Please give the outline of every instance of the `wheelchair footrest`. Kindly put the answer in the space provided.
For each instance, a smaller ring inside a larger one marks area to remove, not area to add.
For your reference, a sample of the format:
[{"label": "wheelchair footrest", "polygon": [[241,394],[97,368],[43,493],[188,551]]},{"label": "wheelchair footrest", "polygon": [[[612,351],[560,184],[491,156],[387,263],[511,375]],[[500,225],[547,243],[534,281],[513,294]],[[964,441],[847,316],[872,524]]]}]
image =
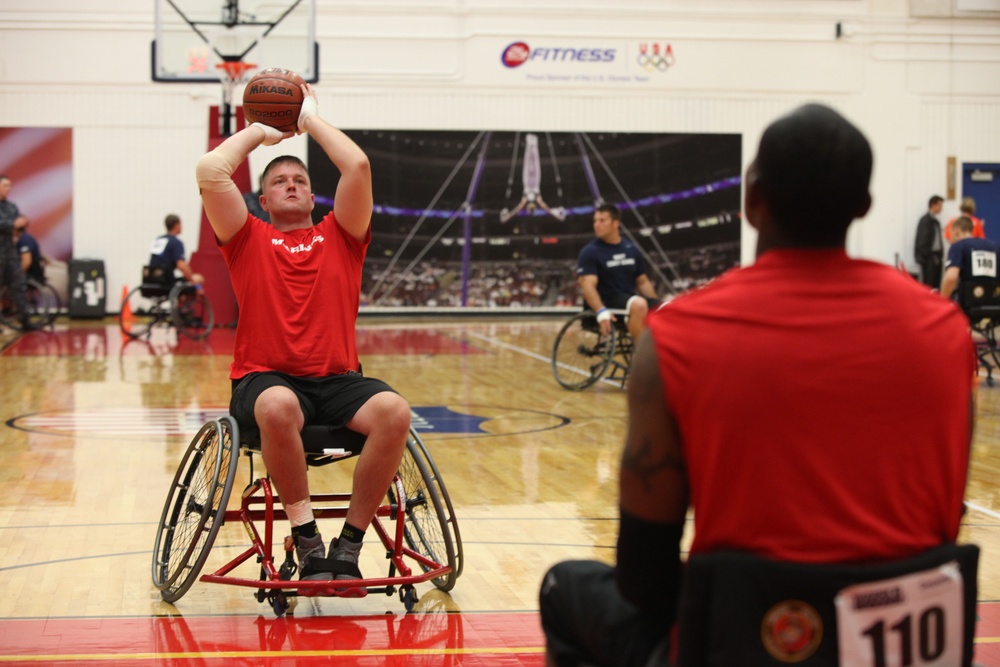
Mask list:
[{"label": "wheelchair footrest", "polygon": [[348,575],[352,578],[358,579],[362,579],[361,573],[357,564],[341,560],[324,558],[313,558],[309,560],[307,569],[303,571],[303,576],[307,573],[331,573],[335,575]]},{"label": "wheelchair footrest", "polygon": [[337,588],[335,594],[336,597],[354,598],[360,598],[368,596],[368,589],[361,587],[350,587],[348,588]]},{"label": "wheelchair footrest", "polygon": [[367,596],[369,591],[365,586],[356,584],[363,584],[362,580],[307,580],[299,584],[307,584],[297,589],[297,595],[303,597],[331,597],[362,598]]}]

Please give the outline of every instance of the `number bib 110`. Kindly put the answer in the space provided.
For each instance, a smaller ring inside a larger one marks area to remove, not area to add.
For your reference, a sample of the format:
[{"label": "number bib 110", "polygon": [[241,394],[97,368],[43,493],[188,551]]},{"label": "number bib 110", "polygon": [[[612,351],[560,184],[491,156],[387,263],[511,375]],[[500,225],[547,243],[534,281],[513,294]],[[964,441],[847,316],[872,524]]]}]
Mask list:
[{"label": "number bib 110", "polygon": [[885,580],[857,585],[843,589],[835,599],[837,617],[840,664],[844,667],[941,667],[959,665],[962,658],[963,612],[963,581],[957,563],[951,562],[930,570]]}]

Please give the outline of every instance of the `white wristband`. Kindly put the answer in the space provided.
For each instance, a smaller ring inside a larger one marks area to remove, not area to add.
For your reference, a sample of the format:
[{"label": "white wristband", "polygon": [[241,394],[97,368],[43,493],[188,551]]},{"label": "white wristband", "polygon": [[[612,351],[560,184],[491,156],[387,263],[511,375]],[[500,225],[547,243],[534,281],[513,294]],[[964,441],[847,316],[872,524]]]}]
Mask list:
[{"label": "white wristband", "polygon": [[309,116],[318,114],[318,104],[316,99],[311,96],[305,96],[301,107],[297,123],[298,133],[306,132],[304,127],[305,121]]},{"label": "white wristband", "polygon": [[612,317],[611,312],[606,308],[602,308],[597,311],[596,318],[598,322],[610,321]]},{"label": "white wristband", "polygon": [[260,123],[254,123],[250,126],[256,126],[263,130],[264,136],[262,143],[263,145],[268,146],[275,145],[284,139],[285,135],[279,130],[273,127]]}]

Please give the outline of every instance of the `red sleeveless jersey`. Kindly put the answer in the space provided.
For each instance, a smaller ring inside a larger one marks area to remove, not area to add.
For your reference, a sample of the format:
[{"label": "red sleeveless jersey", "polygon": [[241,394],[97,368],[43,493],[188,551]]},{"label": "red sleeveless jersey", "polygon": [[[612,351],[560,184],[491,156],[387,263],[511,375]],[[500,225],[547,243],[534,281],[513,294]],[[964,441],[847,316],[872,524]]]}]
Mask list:
[{"label": "red sleeveless jersey", "polygon": [[841,250],[771,250],[750,267],[729,272],[707,286],[672,300],[648,318],[669,407],[677,419],[688,474],[695,524],[692,553],[734,548],[781,560],[824,563],[893,559],[908,556],[957,538],[968,466],[970,396],[976,361],[966,319],[954,305],[889,266],[850,258]]},{"label": "red sleeveless jersey", "polygon": [[238,379],[252,372],[274,370],[302,377],[323,377],[358,369],[355,328],[359,305],[362,268],[370,237],[359,243],[338,225],[332,212],[313,228],[282,232],[251,215],[243,227],[221,250],[229,268],[239,308],[234,355],[230,378]]}]

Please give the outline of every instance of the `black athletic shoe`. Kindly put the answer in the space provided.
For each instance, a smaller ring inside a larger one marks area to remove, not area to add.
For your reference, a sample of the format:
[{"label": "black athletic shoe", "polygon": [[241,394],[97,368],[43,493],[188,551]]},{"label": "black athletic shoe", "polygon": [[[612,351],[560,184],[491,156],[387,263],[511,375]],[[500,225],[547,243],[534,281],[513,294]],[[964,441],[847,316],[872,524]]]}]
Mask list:
[{"label": "black athletic shoe", "polygon": [[336,579],[362,579],[358,563],[362,543],[357,544],[335,538],[331,543],[328,557],[328,561],[333,567]]}]

